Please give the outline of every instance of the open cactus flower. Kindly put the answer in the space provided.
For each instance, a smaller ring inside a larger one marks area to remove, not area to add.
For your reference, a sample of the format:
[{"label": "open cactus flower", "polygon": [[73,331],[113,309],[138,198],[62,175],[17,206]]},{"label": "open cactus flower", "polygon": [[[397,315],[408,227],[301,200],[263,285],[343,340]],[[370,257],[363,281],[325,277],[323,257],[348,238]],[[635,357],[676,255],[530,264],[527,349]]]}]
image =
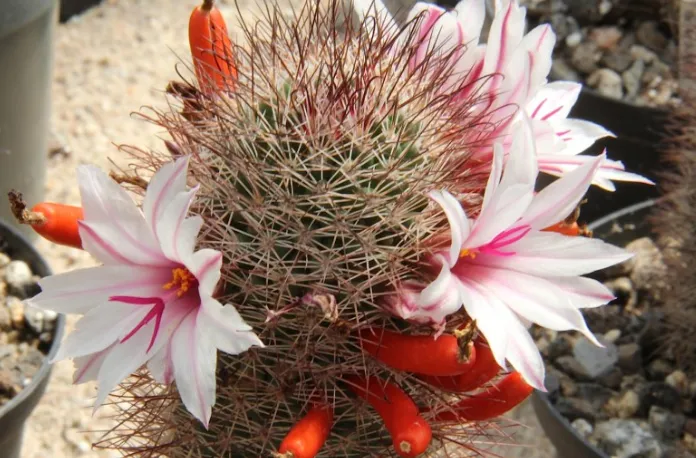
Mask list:
[{"label": "open cactus flower", "polygon": [[[88,251],[101,265],[43,278],[33,306],[81,317],[55,357],[75,361],[75,383],[97,381],[96,408],[111,399],[115,412],[114,427],[96,446],[138,456],[205,457],[236,456],[289,458],[391,456],[464,456],[496,440],[495,420],[544,386],[544,364],[528,330],[532,324],[559,331],[578,331],[599,345],[583,318],[582,309],[602,306],[614,298],[600,282],[581,276],[629,259],[628,252],[587,236],[578,223],[577,209],[592,184],[613,191],[616,181],[650,182],[606,157],[581,154],[598,139],[612,134],[603,127],[567,117],[581,89],[576,83],[547,81],[555,36],[547,25],[525,32],[525,11],[516,0],[498,0],[487,40],[480,39],[486,14],[484,0],[463,0],[451,11],[418,2],[405,24],[398,24],[380,2],[309,1],[288,20],[271,6],[261,25],[241,22],[244,46],[233,45],[221,12],[208,0],[193,9],[188,30],[193,58],[192,77],[167,84],[168,104],[149,119],[169,133],[164,152],[128,149],[133,168],[121,176],[83,165],[78,172],[81,207],[44,202],[27,211],[16,192],[11,197],[18,218],[50,241]],[[549,186],[536,189],[540,172],[557,176]]]}]

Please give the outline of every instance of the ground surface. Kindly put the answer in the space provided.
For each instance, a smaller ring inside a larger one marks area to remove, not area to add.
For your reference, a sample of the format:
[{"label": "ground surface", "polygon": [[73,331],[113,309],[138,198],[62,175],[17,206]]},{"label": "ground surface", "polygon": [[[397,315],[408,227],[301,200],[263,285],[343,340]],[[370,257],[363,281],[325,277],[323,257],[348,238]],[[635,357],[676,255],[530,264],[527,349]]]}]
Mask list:
[{"label": "ground surface", "polygon": [[[75,184],[75,166],[90,162],[108,170],[110,160],[122,165],[126,163],[126,157],[117,151],[115,144],[127,144],[162,149],[157,129],[128,115],[142,106],[161,106],[163,99],[161,94],[168,80],[176,76],[175,65],[188,55],[186,25],[193,1],[149,0],[105,0],[103,4],[57,29],[52,122],[55,137],[66,149],[69,154],[52,156],[47,187],[47,200],[76,204],[80,200]],[[71,384],[73,368],[71,362],[58,362],[55,367],[48,391],[27,425],[23,458],[109,457],[117,455],[113,452],[91,450],[91,443],[100,436],[98,432],[110,424],[103,418],[109,411],[102,408],[93,418],[92,407],[94,384],[75,386]],[[497,449],[498,456],[516,458],[550,458],[549,445],[536,423],[531,407],[526,405],[514,415],[528,428],[521,428],[516,440],[529,447]],[[39,242],[39,249],[47,256],[55,272],[92,265],[90,258],[85,254]],[[225,16],[231,20],[238,15],[232,1],[220,2]],[[239,7],[244,16],[251,14],[249,7],[254,0],[240,0]],[[69,324],[71,330],[76,317],[70,317]],[[231,23],[230,32],[235,36],[235,27]]]}]

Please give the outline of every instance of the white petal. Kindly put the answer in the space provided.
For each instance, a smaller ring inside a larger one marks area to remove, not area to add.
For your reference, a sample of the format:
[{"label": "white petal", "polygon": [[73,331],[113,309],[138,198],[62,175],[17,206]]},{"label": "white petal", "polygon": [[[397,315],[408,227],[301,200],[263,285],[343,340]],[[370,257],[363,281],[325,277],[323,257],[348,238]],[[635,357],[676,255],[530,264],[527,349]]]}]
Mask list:
[{"label": "white petal", "polygon": [[428,195],[439,204],[445,213],[449,222],[452,241],[450,249],[448,264],[450,268],[457,262],[460,253],[463,248],[462,242],[469,236],[470,230],[470,223],[460,203],[447,191],[438,192],[434,191]]},{"label": "white petal", "polygon": [[524,325],[517,318],[513,312],[509,309],[487,288],[483,285],[467,281],[462,286],[469,294],[469,300],[465,302],[465,307],[471,318],[476,320],[476,324],[488,342],[499,365],[501,359],[506,359],[524,378],[526,382],[536,389],[545,391],[544,384],[545,367],[539,351]]},{"label": "white petal", "polygon": [[110,296],[119,295],[128,295],[142,297],[151,297],[161,293],[163,285],[171,279],[171,268],[159,268],[137,267],[125,265],[110,265],[82,269],[41,278],[38,282],[43,292],[28,300],[30,304],[41,309],[54,311],[66,314],[83,314],[95,307],[103,304],[108,301]]},{"label": "white petal", "polygon": [[560,137],[563,140],[564,148],[558,151],[557,154],[568,155],[576,155],[584,152],[598,140],[602,138],[615,136],[611,132],[599,125],[588,121],[576,119],[563,119],[552,123],[556,132],[561,134]]},{"label": "white petal", "polygon": [[[529,124],[526,120],[522,120],[516,124],[512,148],[508,157],[502,179],[497,187],[491,185],[487,186],[486,195],[494,187],[493,196],[484,196],[485,207],[474,224],[470,237],[464,243],[465,248],[474,248],[486,244],[517,221],[525,212],[527,206],[533,199],[534,185],[538,171],[534,152],[533,135]],[[494,148],[494,167],[497,167],[497,162],[503,153],[502,148]],[[491,175],[498,172],[492,170]]]},{"label": "white petal", "polygon": [[215,401],[217,350],[211,338],[206,334],[206,330],[198,326],[197,321],[198,314],[192,313],[182,322],[172,339],[172,359],[177,389],[187,410],[207,428]]},{"label": "white petal", "polygon": [[485,18],[486,15],[485,0],[462,0],[457,3],[453,10],[457,16],[458,20],[462,23],[464,30],[466,34],[465,39],[466,43],[472,42],[472,46],[474,41],[478,42]]},{"label": "white petal", "polygon": [[352,2],[354,10],[357,14],[359,19],[361,22],[371,16],[378,18],[381,25],[389,30],[395,30],[397,24],[382,1],[383,0],[353,0]]},{"label": "white petal", "polygon": [[113,347],[113,345],[104,350],[77,358],[73,360],[75,371],[73,375],[73,382],[75,385],[97,380],[99,372],[105,359],[109,352]]},{"label": "white petal", "polygon": [[603,154],[550,184],[539,192],[533,199],[520,223],[528,225],[536,229],[542,229],[550,226],[564,219],[572,213],[586,193],[600,164],[604,159]]},{"label": "white petal", "polygon": [[253,346],[264,347],[263,343],[244,320],[233,305],[229,304],[223,306],[216,300],[208,297],[203,303],[203,307],[199,316],[199,326],[208,333],[216,348],[226,353],[233,355],[237,355],[246,351]]},{"label": "white petal", "polygon": [[75,328],[61,344],[59,350],[52,360],[53,362],[68,358],[79,357],[98,352],[112,345],[121,338],[144,318],[148,311],[147,307],[141,307],[115,302],[109,302],[95,308],[90,311],[77,322]]},{"label": "white petal", "polygon": [[[126,191],[95,166],[79,166],[78,177],[84,213],[84,220],[80,232],[85,249],[105,264],[128,262],[133,264],[152,265],[161,265],[169,263],[161,252],[153,234],[140,211]],[[89,234],[84,233],[84,227],[90,228]],[[99,246],[93,252],[89,250],[95,245]]]},{"label": "white petal", "polygon": [[539,89],[527,105],[527,112],[532,118],[537,119],[554,122],[561,120],[566,119],[577,100],[582,88],[581,84],[573,82],[560,81],[545,84]]},{"label": "white petal", "polygon": [[183,156],[175,161],[165,164],[153,175],[148,185],[145,197],[143,201],[143,212],[147,222],[155,234],[157,230],[157,224],[167,206],[178,194],[186,191],[186,182],[189,159],[189,156]]},{"label": "white petal", "polygon": [[563,277],[582,275],[620,263],[633,256],[630,252],[606,243],[600,240],[583,237],[571,237],[551,232],[532,232],[520,240],[507,246],[505,250],[515,252],[514,256],[498,256],[481,254],[475,259],[476,264],[497,267],[540,276]]},{"label": "white petal", "polygon": [[[200,226],[202,225],[202,220],[198,217],[199,222],[194,219],[194,223],[185,224],[187,214],[198,188],[195,188],[187,192],[183,192],[174,196],[171,201],[167,202],[164,211],[161,212],[157,225],[157,236],[164,254],[169,258],[178,262],[185,263],[191,258]],[[187,249],[187,251],[179,251],[179,247]],[[193,229],[199,229],[193,233]]]},{"label": "white petal", "polygon": [[608,288],[598,281],[590,278],[582,277],[555,277],[546,279],[553,283],[562,290],[567,297],[576,308],[593,308],[606,304],[616,298]]},{"label": "white petal", "polygon": [[168,303],[167,302],[158,333],[151,348],[150,344],[156,321],[152,320],[127,340],[114,346],[105,359],[98,375],[99,386],[95,406],[95,410],[103,403],[111,391],[123,380],[143,365],[152,357],[158,353],[161,348],[169,342],[186,316],[193,314],[192,309],[185,299]]},{"label": "white petal", "polygon": [[173,364],[171,358],[171,342],[166,344],[157,352],[153,356],[149,361],[147,365],[148,369],[157,383],[168,385],[174,381]]},{"label": "white petal", "polygon": [[210,249],[203,249],[194,253],[189,262],[185,264],[187,268],[197,279],[199,283],[199,292],[202,297],[212,295],[221,275],[220,271],[222,264],[222,253],[218,251]]},{"label": "white petal", "polygon": [[496,11],[490,29],[487,42],[487,46],[484,69],[484,74],[489,75],[502,72],[505,66],[509,61],[513,51],[520,43],[524,32],[525,20],[525,14],[520,8],[516,0],[506,0],[501,9]]},{"label": "white petal", "polygon": [[543,24],[536,27],[525,36],[520,44],[520,48],[531,52],[533,59],[530,68],[530,86],[534,92],[540,86],[545,83],[551,68],[553,50],[556,41],[556,37],[549,24]]},{"label": "white petal", "polygon": [[459,310],[462,306],[462,300],[459,294],[459,289],[458,280],[451,273],[446,263],[443,263],[441,271],[437,278],[433,281],[414,298],[414,304],[419,308],[410,313],[410,317],[416,319],[421,319],[425,318],[435,323],[440,323],[449,315]]},{"label": "white petal", "polygon": [[540,326],[557,331],[565,331],[574,330],[582,333],[595,344],[600,344],[588,328],[583,316],[567,295],[551,281],[528,274],[492,268],[472,268],[467,272],[471,277],[480,283],[485,283],[488,289],[495,292],[497,297],[501,299],[510,309],[523,318]]}]

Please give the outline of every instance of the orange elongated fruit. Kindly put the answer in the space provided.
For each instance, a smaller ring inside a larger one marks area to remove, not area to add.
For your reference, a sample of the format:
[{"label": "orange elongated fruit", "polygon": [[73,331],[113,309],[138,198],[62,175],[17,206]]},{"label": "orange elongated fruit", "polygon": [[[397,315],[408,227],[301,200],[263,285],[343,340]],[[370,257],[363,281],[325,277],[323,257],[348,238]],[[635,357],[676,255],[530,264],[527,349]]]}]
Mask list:
[{"label": "orange elongated fruit", "polygon": [[333,409],[329,406],[325,404],[316,404],[310,410],[289,432],[282,442],[278,452],[294,458],[314,458],[319,452],[329,435],[333,420]]},{"label": "orange elongated fruit", "polygon": [[490,420],[507,412],[523,402],[533,392],[533,388],[525,382],[520,373],[514,372],[509,374],[493,385],[485,390],[470,397],[464,398],[452,406],[451,410],[443,411],[435,416],[436,421],[450,422],[479,421]]},{"label": "orange elongated fruit", "polygon": [[450,376],[421,376],[420,378],[433,386],[449,392],[458,393],[462,393],[470,391],[483,386],[495,377],[499,373],[501,369],[495,358],[491,349],[483,339],[479,338],[474,341],[474,346],[471,354],[475,356],[473,364],[467,372],[458,375]]},{"label": "orange elongated fruit", "polygon": [[351,376],[346,378],[350,388],[356,395],[370,404],[377,412],[382,419],[388,432],[390,433],[395,451],[401,457],[409,458],[418,456],[427,450],[432,438],[432,431],[430,425],[420,415],[418,408],[409,396],[397,386],[391,383],[385,382],[376,377],[365,377]]},{"label": "orange elongated fruit", "polygon": [[237,70],[233,63],[232,47],[226,24],[219,10],[214,4],[214,0],[206,0],[192,11],[189,21],[189,42],[197,78],[204,93],[209,94],[213,93],[216,87],[221,90],[233,90],[237,79]]},{"label": "orange elongated fruit", "polygon": [[82,242],[79,233],[79,228],[78,221],[84,219],[83,209],[80,207],[56,203],[43,202],[35,205],[30,211],[40,214],[45,217],[45,222],[37,223],[31,225],[35,232],[44,238],[56,244],[82,249]]},{"label": "orange elongated fruit", "polygon": [[435,376],[448,376],[461,374],[469,371],[473,364],[475,358],[463,358],[457,337],[450,335],[441,335],[437,339],[428,335],[410,336],[382,329],[368,328],[359,331],[362,349],[380,361],[394,369],[419,374]]}]

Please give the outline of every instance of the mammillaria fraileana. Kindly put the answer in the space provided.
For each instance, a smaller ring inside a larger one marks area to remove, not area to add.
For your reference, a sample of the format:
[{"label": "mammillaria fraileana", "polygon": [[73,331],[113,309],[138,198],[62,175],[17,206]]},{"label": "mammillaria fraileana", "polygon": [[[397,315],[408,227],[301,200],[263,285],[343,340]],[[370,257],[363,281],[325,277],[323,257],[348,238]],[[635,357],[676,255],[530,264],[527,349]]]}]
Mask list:
[{"label": "mammillaria fraileana", "polygon": [[[193,11],[193,47],[206,43],[197,34],[217,40],[205,49],[195,48],[197,82],[175,81],[168,86],[172,109],[157,111],[149,119],[168,131],[167,153],[129,149],[136,164],[135,174],[118,180],[142,194],[146,187],[142,210],[124,199],[113,228],[104,222],[101,230],[112,231],[125,222],[152,221],[149,196],[173,167],[181,173],[176,178],[181,195],[171,194],[161,201],[177,211],[177,221],[196,220],[178,231],[176,224],[159,234],[159,229],[145,225],[141,244],[219,256],[220,281],[200,277],[192,265],[166,251],[184,267],[172,279],[181,290],[184,281],[206,289],[197,296],[204,317],[206,301],[214,301],[219,322],[195,322],[205,350],[210,355],[219,341],[214,381],[191,383],[201,373],[177,371],[177,352],[185,345],[158,348],[170,348],[175,385],[159,366],[139,369],[112,394],[119,410],[119,423],[99,445],[146,457],[290,456],[362,457],[396,453],[399,456],[432,456],[451,444],[461,456],[492,429],[489,421],[527,398],[533,387],[543,389],[543,366],[526,330],[532,322],[558,330],[577,329],[591,337],[579,311],[582,307],[601,305],[612,298],[603,286],[578,276],[623,260],[628,256],[617,247],[548,230],[562,228],[592,182],[611,188],[609,179],[645,181],[604,157],[576,156],[597,138],[608,134],[602,127],[566,119],[577,87],[546,82],[554,36],[546,25],[524,35],[524,10],[516,1],[498,2],[487,45],[477,45],[484,12],[484,0],[463,0],[452,13],[419,3],[405,26],[397,25],[380,3],[356,2],[358,25],[346,21],[341,29],[337,19],[348,12],[339,1],[306,2],[291,20],[272,7],[258,24],[241,23],[247,46],[233,46],[221,37],[222,19],[210,0]],[[89,300],[115,302],[131,308],[135,318],[114,331],[111,341],[121,345],[139,336],[140,361],[105,369],[112,375],[105,389],[124,377],[160,342],[151,340],[160,319],[159,336],[178,335],[176,323],[162,332],[164,320],[133,292],[110,292]],[[102,256],[98,244],[90,242],[88,207],[80,231],[84,247],[105,263],[104,273],[115,259]],[[36,302],[48,309],[63,285],[55,277],[44,280],[45,290]],[[533,192],[538,171],[548,171],[562,176],[548,190]],[[210,338],[228,322],[228,340]],[[104,182],[103,198],[122,194]],[[214,387],[202,396],[190,387]],[[156,172],[149,185],[139,173]],[[105,316],[86,322],[100,327]],[[83,273],[99,279],[99,270]],[[193,340],[187,348],[202,351]],[[42,218],[31,219],[38,229]]]}]

